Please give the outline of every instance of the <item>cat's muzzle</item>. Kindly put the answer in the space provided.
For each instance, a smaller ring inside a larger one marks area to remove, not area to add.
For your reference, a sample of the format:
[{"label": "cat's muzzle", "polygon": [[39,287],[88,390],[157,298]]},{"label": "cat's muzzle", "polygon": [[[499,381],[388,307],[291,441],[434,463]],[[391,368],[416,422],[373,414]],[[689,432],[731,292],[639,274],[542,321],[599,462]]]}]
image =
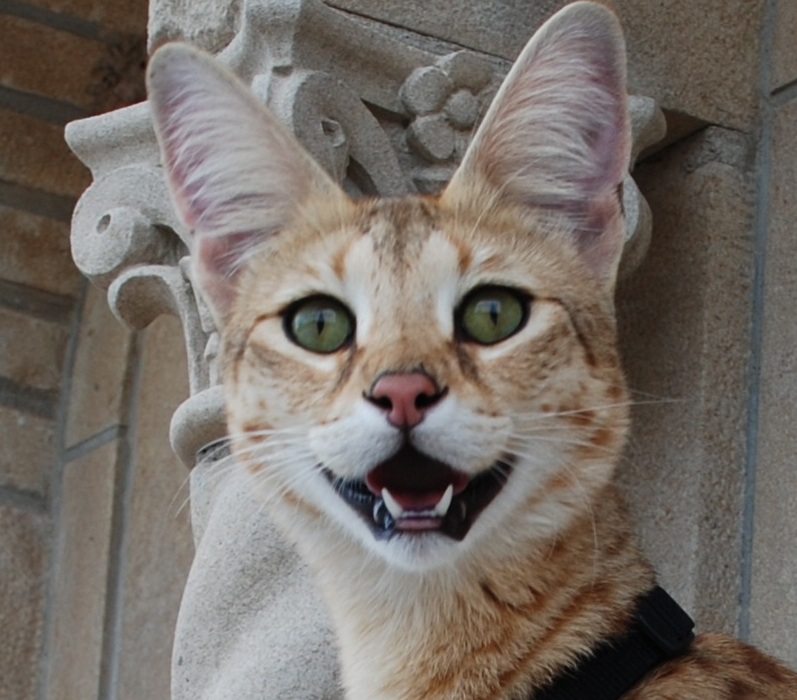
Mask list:
[{"label": "cat's muzzle", "polygon": [[387,540],[399,533],[411,536],[420,536],[434,531],[460,541],[464,538],[479,515],[500,492],[512,470],[509,460],[499,460],[490,468],[473,477],[421,452],[409,444],[405,444],[397,453],[371,470],[364,480],[341,480],[325,468],[324,473],[343,500],[362,517],[377,539]]}]

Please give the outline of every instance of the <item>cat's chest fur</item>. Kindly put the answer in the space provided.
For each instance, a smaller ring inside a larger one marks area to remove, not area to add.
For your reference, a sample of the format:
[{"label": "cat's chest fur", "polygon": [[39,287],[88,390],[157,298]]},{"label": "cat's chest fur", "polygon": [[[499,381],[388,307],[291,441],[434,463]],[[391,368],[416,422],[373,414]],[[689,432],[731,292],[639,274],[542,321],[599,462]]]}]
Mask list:
[{"label": "cat's chest fur", "polygon": [[[636,546],[613,480],[628,428],[628,396],[616,346],[613,293],[624,237],[622,186],[631,157],[622,34],[614,15],[599,5],[579,2],[553,17],[524,48],[445,191],[438,197],[353,201],[319,168],[269,112],[216,63],[185,47],[166,47],[152,59],[149,75],[151,103],[173,199],[185,225],[194,232],[193,276],[220,329],[230,442],[237,466],[251,478],[253,490],[315,570],[336,626],[347,700],[512,700],[530,697],[599,648],[625,635],[655,578]],[[681,657],[655,667],[623,695],[636,700],[797,698],[797,677],[752,649],[724,637],[702,636]]]}]

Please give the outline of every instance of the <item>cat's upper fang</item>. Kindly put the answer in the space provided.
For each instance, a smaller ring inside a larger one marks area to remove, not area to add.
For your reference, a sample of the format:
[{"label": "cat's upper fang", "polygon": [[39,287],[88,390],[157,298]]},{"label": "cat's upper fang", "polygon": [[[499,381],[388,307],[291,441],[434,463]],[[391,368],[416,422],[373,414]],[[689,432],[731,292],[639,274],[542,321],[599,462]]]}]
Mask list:
[{"label": "cat's upper fang", "polygon": [[453,484],[449,484],[444,494],[434,508],[436,515],[442,518],[446,516],[450,507],[453,497],[453,493],[454,489]]},{"label": "cat's upper fang", "polygon": [[405,512],[404,508],[396,501],[387,488],[382,488],[381,494],[386,507],[394,519],[397,520],[403,516]]}]

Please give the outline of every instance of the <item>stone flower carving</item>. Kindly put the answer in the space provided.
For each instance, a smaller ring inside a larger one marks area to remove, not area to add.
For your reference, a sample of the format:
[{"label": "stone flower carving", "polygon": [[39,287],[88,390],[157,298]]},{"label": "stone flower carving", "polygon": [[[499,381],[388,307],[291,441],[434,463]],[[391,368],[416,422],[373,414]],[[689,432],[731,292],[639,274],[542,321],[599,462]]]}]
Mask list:
[{"label": "stone flower carving", "polygon": [[434,64],[418,68],[411,73],[403,84],[399,93],[402,103],[411,119],[406,135],[407,144],[421,159],[433,167],[420,166],[412,176],[420,191],[436,191],[446,182],[463,155],[477,122],[489,103],[493,93],[491,87],[495,81],[495,71],[490,63],[470,51],[457,51],[436,60]]}]

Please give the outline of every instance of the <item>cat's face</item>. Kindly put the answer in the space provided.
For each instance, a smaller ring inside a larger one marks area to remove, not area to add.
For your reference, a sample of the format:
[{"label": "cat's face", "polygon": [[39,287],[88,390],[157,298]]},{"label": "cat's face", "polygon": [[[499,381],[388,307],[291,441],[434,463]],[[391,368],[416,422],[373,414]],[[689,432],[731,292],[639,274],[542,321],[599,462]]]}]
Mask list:
[{"label": "cat's face", "polygon": [[520,57],[449,187],[441,197],[351,202],[315,165],[281,126],[220,68],[192,50],[175,46],[159,53],[149,69],[153,109],[175,204],[198,238],[194,256],[196,276],[224,335],[224,378],[233,448],[281,522],[307,545],[350,540],[403,568],[426,570],[473,554],[475,543],[489,541],[489,552],[509,551],[518,538],[550,537],[606,484],[623,443],[626,427],[625,390],[615,347],[611,295],[624,231],[618,189],[627,166],[629,143],[619,29],[604,11],[582,3],[567,26],[550,22]]},{"label": "cat's face", "polygon": [[478,207],[452,209],[445,200],[366,201],[286,230],[249,263],[227,328],[226,371],[230,428],[242,458],[267,497],[281,499],[294,520],[309,520],[320,531],[339,528],[396,564],[414,568],[446,563],[495,528],[510,532],[533,521],[539,534],[547,534],[582,507],[584,498],[607,480],[625,431],[624,388],[614,347],[610,299],[586,271],[569,244],[550,231],[530,229],[509,214]]}]

